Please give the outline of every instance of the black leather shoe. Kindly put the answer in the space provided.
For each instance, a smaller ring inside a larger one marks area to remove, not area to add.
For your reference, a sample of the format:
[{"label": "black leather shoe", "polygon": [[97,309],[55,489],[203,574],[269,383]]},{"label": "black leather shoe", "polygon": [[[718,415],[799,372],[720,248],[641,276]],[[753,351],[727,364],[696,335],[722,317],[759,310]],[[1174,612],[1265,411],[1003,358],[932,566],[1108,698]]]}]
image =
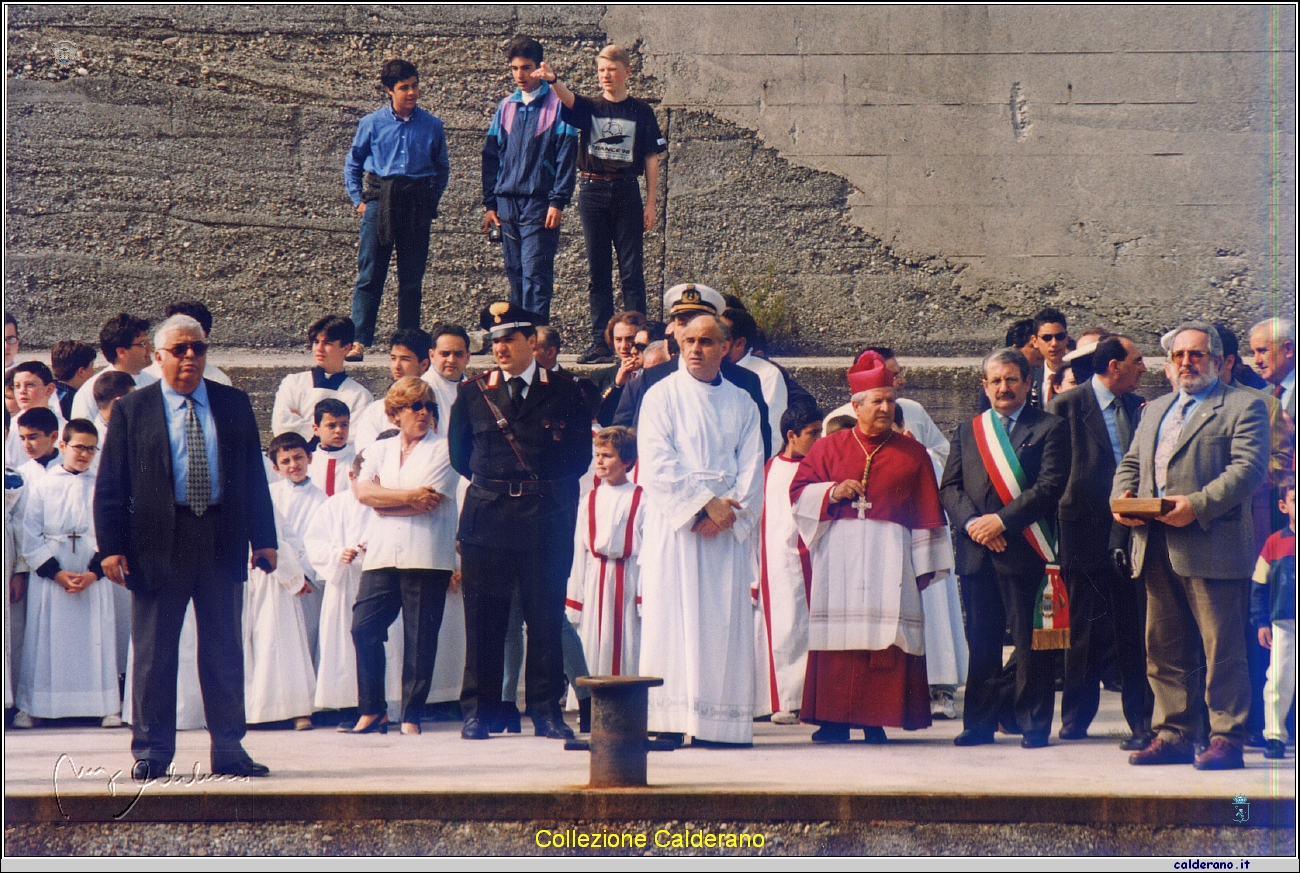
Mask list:
[{"label": "black leather shoe", "polygon": [[1035,732],[1026,732],[1023,736],[1021,742],[1021,747],[1027,749],[1048,747],[1049,743],[1047,732]]},{"label": "black leather shoe", "polygon": [[577,360],[578,364],[605,364],[614,363],[617,359],[613,352],[602,343],[591,345]]},{"label": "black leather shoe", "polygon": [[482,720],[476,717],[472,717],[465,720],[462,728],[461,735],[462,739],[475,740],[482,740],[490,738],[489,730]]},{"label": "black leather shoe", "polygon": [[513,705],[505,705],[505,711],[488,721],[488,730],[492,733],[521,733],[521,716],[517,707]]},{"label": "black leather shoe", "polygon": [[850,742],[850,729],[847,724],[839,723],[829,723],[821,725],[809,738],[816,743],[831,744],[846,743]]},{"label": "black leather shoe", "polygon": [[269,768],[251,759],[251,757],[246,757],[220,762],[213,760],[212,765],[212,772],[217,775],[227,775],[249,777],[264,777],[269,776],[270,772]]},{"label": "black leather shoe", "polygon": [[868,726],[862,728],[864,732],[864,742],[868,744],[885,744],[888,742],[887,737],[883,728],[878,726]]},{"label": "black leather shoe", "polygon": [[1285,745],[1282,741],[1276,740],[1268,740],[1263,755],[1265,759],[1279,760],[1285,758]]},{"label": "black leather shoe", "polygon": [[995,744],[994,735],[992,731],[983,731],[972,729],[966,729],[956,736],[953,741],[955,746],[965,747],[989,744]]},{"label": "black leather shoe", "polygon": [[552,739],[573,740],[575,735],[572,729],[557,714],[547,716],[534,716],[533,720],[536,736]]},{"label": "black leather shoe", "polygon": [[1146,732],[1137,733],[1121,742],[1119,746],[1121,750],[1133,752],[1141,751],[1147,748],[1155,738],[1156,734],[1152,731],[1144,731]]},{"label": "black leather shoe", "polygon": [[166,763],[141,759],[136,761],[132,769],[131,774],[133,781],[141,783],[166,777],[170,762]]},{"label": "black leather shoe", "polygon": [[1063,724],[1059,731],[1058,735],[1061,740],[1075,740],[1086,739],[1088,735],[1087,727],[1081,727],[1073,723]]},{"label": "black leather shoe", "polygon": [[683,733],[671,732],[657,732],[653,741],[660,744],[664,747],[679,748],[685,743],[685,736]]}]

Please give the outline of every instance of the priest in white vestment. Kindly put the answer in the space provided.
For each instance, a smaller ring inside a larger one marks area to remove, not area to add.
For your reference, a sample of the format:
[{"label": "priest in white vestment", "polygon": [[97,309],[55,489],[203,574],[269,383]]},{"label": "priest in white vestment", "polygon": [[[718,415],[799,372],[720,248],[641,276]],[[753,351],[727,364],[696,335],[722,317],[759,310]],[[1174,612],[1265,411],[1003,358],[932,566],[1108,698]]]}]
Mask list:
[{"label": "priest in white vestment", "polygon": [[715,315],[700,315],[677,334],[682,350],[679,369],[647,391],[640,413],[638,441],[646,517],[640,561],[643,598],[640,674],[664,678],[664,686],[650,689],[648,728],[661,733],[692,736],[698,744],[751,744],[754,687],[753,612],[749,591],[756,565],[757,527],[762,508],[764,451],[757,407],[747,393],[719,376],[721,362],[729,347],[729,330]]},{"label": "priest in white vestment", "polygon": [[922,444],[893,430],[895,399],[892,375],[877,352],[866,351],[848,373],[858,424],[818,441],[803,460],[790,488],[798,530],[811,549],[813,570],[809,609],[809,655],[800,720],[822,726],[812,737],[816,742],[847,742],[851,726],[863,728],[867,742],[885,742],[884,726],[918,729],[930,725],[921,592],[937,574],[953,567],[933,466]]}]

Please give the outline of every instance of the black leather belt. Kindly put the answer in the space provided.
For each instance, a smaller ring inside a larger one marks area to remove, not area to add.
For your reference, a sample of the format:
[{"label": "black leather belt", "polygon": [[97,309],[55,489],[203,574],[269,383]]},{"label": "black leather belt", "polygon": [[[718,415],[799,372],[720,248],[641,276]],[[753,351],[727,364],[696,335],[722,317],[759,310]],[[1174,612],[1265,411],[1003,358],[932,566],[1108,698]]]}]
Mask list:
[{"label": "black leather belt", "polygon": [[562,485],[562,480],[498,480],[486,478],[476,474],[471,479],[471,485],[493,493],[506,494],[512,497],[520,497],[526,495],[541,495],[554,493]]},{"label": "black leather belt", "polygon": [[580,172],[579,175],[582,180],[589,181],[601,181],[610,182],[619,181],[625,179],[635,179],[636,177],[630,174],[602,174],[596,173]]}]

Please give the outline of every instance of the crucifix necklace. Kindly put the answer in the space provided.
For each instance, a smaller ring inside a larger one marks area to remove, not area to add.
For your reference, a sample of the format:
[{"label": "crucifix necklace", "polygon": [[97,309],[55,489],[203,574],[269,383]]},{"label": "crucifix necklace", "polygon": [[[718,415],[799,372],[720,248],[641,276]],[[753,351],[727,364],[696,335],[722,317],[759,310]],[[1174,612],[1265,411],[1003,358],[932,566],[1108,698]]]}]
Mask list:
[{"label": "crucifix necklace", "polygon": [[76,550],[76,541],[84,537],[74,531],[66,535],[66,538],[70,541],[73,553],[75,554]]},{"label": "crucifix necklace", "polygon": [[873,450],[868,452],[866,447],[858,435],[858,429],[855,425],[851,430],[853,436],[866,458],[861,480],[863,492],[851,505],[856,510],[858,519],[865,519],[867,510],[872,509],[872,504],[866,500],[866,486],[874,455],[878,453],[893,436],[894,431],[890,430],[884,440]]}]

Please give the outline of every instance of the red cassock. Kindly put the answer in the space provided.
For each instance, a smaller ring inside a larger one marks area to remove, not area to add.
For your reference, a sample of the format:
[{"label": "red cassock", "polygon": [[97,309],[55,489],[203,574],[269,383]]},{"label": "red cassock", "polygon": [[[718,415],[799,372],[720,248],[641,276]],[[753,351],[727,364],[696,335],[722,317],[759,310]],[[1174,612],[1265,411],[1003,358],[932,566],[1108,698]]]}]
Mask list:
[{"label": "red cassock", "polygon": [[[945,523],[931,461],[922,444],[904,435],[868,437],[855,428],[841,431],[815,443],[791,482],[791,497],[799,527],[813,554],[813,580],[810,598],[810,638],[801,719],[813,724],[834,723],[914,729],[930,726],[930,700],[924,651],[924,621],[915,576],[952,567],[951,548],[943,534]],[[844,480],[860,481],[868,452],[874,452],[864,500],[829,501],[830,489]]]}]

